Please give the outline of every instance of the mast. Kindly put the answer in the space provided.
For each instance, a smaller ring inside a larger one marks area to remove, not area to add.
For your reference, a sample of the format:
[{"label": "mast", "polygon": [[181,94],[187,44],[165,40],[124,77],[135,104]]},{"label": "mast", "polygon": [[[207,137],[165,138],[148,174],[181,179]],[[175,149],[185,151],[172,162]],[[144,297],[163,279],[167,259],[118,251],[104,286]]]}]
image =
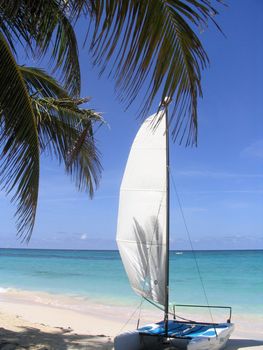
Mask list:
[{"label": "mast", "polygon": [[168,105],[171,100],[169,97],[166,97],[165,102],[163,105],[165,114],[165,122],[166,144],[166,209],[167,207],[166,214],[166,247],[165,276],[165,297],[164,314],[165,336],[168,337],[168,330],[169,308],[169,248],[170,226],[170,172],[169,140],[169,132],[168,109]]}]

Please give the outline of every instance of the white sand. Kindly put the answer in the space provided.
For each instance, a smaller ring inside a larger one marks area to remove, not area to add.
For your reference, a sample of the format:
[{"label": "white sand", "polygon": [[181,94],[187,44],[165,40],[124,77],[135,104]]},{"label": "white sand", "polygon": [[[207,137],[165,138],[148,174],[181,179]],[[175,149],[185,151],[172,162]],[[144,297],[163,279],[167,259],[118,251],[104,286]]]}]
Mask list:
[{"label": "white sand", "polygon": [[[114,336],[121,331],[135,328],[138,315],[138,312],[133,315],[134,309],[122,307],[108,306],[87,302],[83,303],[83,308],[79,308],[80,300],[61,296],[55,297],[45,293],[36,293],[28,292],[10,291],[0,295],[0,349],[6,350],[19,349],[42,350],[61,349],[86,349],[90,350],[101,349],[105,350],[112,349]],[[263,349],[263,316],[242,315],[238,315],[232,319],[235,324],[235,330],[226,348],[227,350],[250,349],[252,350]],[[161,314],[157,312],[149,310],[143,313],[142,323],[161,319]],[[130,318],[130,322],[125,324]]]}]

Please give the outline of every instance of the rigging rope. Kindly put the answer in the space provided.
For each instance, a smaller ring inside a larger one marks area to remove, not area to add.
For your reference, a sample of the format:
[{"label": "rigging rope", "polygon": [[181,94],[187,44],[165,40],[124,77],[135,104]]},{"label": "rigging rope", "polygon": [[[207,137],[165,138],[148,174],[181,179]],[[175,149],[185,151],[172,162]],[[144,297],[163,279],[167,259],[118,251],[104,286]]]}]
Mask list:
[{"label": "rigging rope", "polygon": [[142,299],[138,305],[127,320],[120,329],[118,333],[121,333],[122,331],[131,320],[139,308],[140,310],[145,299]]},{"label": "rigging rope", "polygon": [[[175,183],[173,176],[170,173],[170,177],[172,181],[172,182],[176,195],[176,196],[179,206],[183,221],[187,234],[191,249],[195,261],[196,267],[199,277],[203,291],[208,308],[210,316],[212,323],[214,323],[214,321],[213,317],[209,303],[208,298],[204,284],[204,282],[202,278],[200,269],[198,261],[191,239],[190,234],[186,221],[182,207],[180,199]],[[218,336],[217,333],[215,326],[214,325],[214,329],[216,336]]]}]

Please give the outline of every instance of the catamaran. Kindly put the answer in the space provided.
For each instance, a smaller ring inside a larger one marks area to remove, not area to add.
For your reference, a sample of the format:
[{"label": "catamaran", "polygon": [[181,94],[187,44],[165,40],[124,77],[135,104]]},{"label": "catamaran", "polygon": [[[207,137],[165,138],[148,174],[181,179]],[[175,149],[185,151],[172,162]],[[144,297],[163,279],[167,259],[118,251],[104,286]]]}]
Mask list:
[{"label": "catamaran", "polygon": [[175,314],[175,306],[171,309],[169,302],[169,269],[170,187],[169,143],[168,118],[167,111],[168,103],[158,113],[151,116],[144,121],[137,134],[132,145],[122,181],[120,192],[117,231],[117,242],[121,258],[133,290],[143,298],[159,307],[163,307],[164,317],[160,322],[148,324],[133,331],[123,333],[115,337],[114,344],[115,350],[170,349],[201,350],[218,350],[224,346],[232,333],[234,326],[231,322],[231,310],[229,306],[230,316],[226,323],[199,322],[183,319],[178,320]]}]

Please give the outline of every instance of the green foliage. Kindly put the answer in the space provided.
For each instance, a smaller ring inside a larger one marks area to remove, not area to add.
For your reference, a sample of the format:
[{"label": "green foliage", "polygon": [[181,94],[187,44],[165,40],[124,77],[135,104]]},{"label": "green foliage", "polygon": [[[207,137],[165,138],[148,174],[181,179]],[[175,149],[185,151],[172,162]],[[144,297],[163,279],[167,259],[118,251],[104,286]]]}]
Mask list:
[{"label": "green foliage", "polygon": [[[163,103],[166,96],[170,96],[175,102],[170,118],[174,140],[186,141],[186,144],[194,144],[197,140],[197,104],[199,96],[202,96],[201,79],[201,71],[208,65],[208,57],[196,33],[201,31],[208,26],[209,20],[216,25],[214,18],[217,14],[217,9],[212,5],[223,1],[219,0],[117,0],[37,0],[12,0],[0,2],[0,18],[1,28],[11,47],[14,47],[14,38],[29,45],[33,53],[38,52],[41,56],[50,52],[54,65],[54,71],[60,70],[62,81],[66,89],[76,97],[80,94],[80,71],[78,57],[78,44],[74,33],[73,24],[81,17],[86,17],[86,31],[92,28],[90,49],[93,57],[93,64],[101,66],[101,74],[106,68],[115,80],[119,98],[128,106],[133,102],[147,81],[148,85],[141,109],[141,115],[145,116],[149,110],[156,96],[160,96]],[[90,26],[92,20],[94,25]]]},{"label": "green foliage", "polygon": [[87,101],[84,99],[78,99],[62,98],[58,99],[48,98],[32,98],[33,105],[38,122],[40,149],[64,164],[66,173],[70,175],[75,183],[77,188],[81,191],[87,191],[92,198],[94,191],[98,184],[101,172],[101,167],[99,159],[99,154],[96,148],[93,135],[93,123],[102,123],[102,119],[95,111],[88,109],[80,109],[79,105]]},{"label": "green foliage", "polygon": [[0,121],[0,161],[0,182],[2,186],[8,193],[13,192],[12,201],[17,201],[17,212],[16,212],[19,235],[23,233],[30,235],[32,231],[35,219],[37,203],[39,182],[39,146],[36,121],[30,98],[28,94],[24,80],[10,49],[2,34],[0,32],[0,59],[1,63],[0,68],[0,104],[1,108]]},{"label": "green foliage", "polygon": [[39,165],[40,153],[45,152],[54,157],[65,166],[66,173],[70,175],[79,190],[88,192],[91,197],[99,182],[101,171],[99,156],[93,135],[94,123],[101,123],[102,119],[95,111],[79,107],[84,103],[88,102],[88,99],[74,98],[70,97],[64,88],[60,86],[56,80],[40,69],[32,67],[18,66],[4,37],[0,34],[0,56],[3,63],[0,67],[0,103],[1,107],[0,122],[0,179],[2,187],[8,193],[13,193],[12,200],[17,202],[17,217],[18,235],[29,241],[34,225],[38,198],[39,178]]},{"label": "green foliage", "polygon": [[47,54],[49,49],[51,53],[51,58],[54,63],[54,72],[60,69],[62,81],[71,95],[78,96],[80,92],[80,69],[78,55],[78,46],[71,20],[72,20],[65,1],[59,0],[37,0],[11,0],[7,1],[0,1],[0,28],[3,34],[6,38],[11,48],[15,53],[15,42],[19,41],[27,50],[31,50],[32,55],[41,57]]},{"label": "green foliage", "polygon": [[[209,21],[213,21],[217,11],[211,4],[222,2],[218,0],[59,0],[0,0],[0,183],[5,191],[12,194],[12,200],[17,203],[17,214],[18,234],[29,239],[35,222],[39,181],[39,161],[41,152],[46,152],[64,164],[66,171],[72,178],[79,190],[85,190],[92,196],[99,180],[101,168],[93,134],[94,123],[101,122],[101,117],[93,111],[79,106],[88,100],[79,98],[81,81],[77,39],[74,30],[74,24],[81,18],[86,18],[86,34],[91,34],[90,47],[94,65],[100,66],[102,74],[106,69],[115,80],[119,98],[128,106],[134,101],[142,88],[148,82],[146,93],[141,108],[141,115],[146,116],[156,96],[161,96],[161,104],[167,95],[176,102],[170,117],[174,140],[186,141],[186,144],[195,144],[197,137],[197,107],[198,97],[202,96],[201,79],[201,71],[208,65],[208,57],[195,31],[206,27]],[[49,55],[53,73],[60,73],[61,84],[41,69],[32,67],[18,66],[15,59],[17,43],[37,59]]]},{"label": "green foliage", "polygon": [[72,13],[85,13],[88,18],[92,18],[94,22],[94,29],[91,44],[94,65],[101,65],[101,73],[110,65],[110,74],[115,78],[120,100],[125,102],[128,107],[134,101],[145,82],[150,81],[140,110],[143,117],[150,109],[154,99],[161,91],[161,105],[167,95],[176,102],[170,120],[172,126],[174,140],[178,138],[180,143],[185,139],[187,144],[197,143],[197,105],[198,97],[202,96],[201,81],[201,70],[208,65],[208,57],[195,31],[207,27],[209,21],[215,23],[214,18],[218,11],[211,4],[222,1],[194,0],[108,0],[69,0],[68,5]]}]

